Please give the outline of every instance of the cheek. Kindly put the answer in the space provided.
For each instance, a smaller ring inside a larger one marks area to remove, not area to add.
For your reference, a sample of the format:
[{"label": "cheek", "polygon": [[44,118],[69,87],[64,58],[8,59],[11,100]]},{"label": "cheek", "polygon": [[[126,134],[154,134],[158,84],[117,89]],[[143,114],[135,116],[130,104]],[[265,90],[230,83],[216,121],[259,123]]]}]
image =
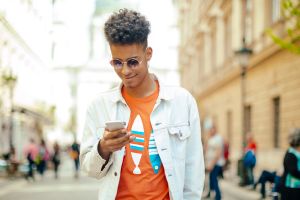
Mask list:
[{"label": "cheek", "polygon": [[121,77],[122,73],[120,71],[116,71],[114,68],[115,73],[120,77]]}]

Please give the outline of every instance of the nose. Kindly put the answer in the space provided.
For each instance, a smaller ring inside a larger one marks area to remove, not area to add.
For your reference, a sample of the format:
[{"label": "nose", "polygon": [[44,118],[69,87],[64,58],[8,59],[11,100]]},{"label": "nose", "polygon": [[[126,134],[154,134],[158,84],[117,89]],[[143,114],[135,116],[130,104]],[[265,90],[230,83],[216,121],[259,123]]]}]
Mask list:
[{"label": "nose", "polygon": [[131,70],[130,66],[129,68],[126,62],[122,64],[124,65],[123,66],[121,71],[123,75],[127,75],[130,74]]}]

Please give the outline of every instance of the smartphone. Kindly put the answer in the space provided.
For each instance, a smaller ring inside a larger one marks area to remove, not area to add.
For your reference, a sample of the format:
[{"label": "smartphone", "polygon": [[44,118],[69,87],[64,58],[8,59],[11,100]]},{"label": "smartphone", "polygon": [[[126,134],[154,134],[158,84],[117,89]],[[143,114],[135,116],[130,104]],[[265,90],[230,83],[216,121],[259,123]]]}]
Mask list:
[{"label": "smartphone", "polygon": [[109,131],[112,131],[125,128],[126,122],[118,121],[109,121],[105,123],[106,127]]}]

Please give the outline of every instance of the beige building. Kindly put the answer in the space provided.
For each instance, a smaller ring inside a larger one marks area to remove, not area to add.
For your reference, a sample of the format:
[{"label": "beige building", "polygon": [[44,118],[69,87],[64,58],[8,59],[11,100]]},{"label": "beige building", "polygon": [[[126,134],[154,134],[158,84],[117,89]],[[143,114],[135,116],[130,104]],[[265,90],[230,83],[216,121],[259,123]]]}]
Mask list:
[{"label": "beige building", "polygon": [[[36,111],[34,103],[46,101],[45,94],[49,92],[48,88],[50,88],[49,84],[44,81],[49,73],[49,61],[51,57],[51,16],[51,9],[52,5],[50,0],[42,2],[36,1],[19,0],[11,1],[0,0],[0,155],[9,151],[10,142],[15,146],[17,155],[20,159],[23,155],[23,146],[27,143],[29,138],[34,138],[39,139],[37,126],[41,124],[47,124],[49,120],[43,115]],[[8,81],[13,78],[17,79],[14,81]]]},{"label": "beige building", "polygon": [[[280,9],[280,0],[191,0],[187,1],[177,1],[180,11],[179,25],[181,33],[181,42],[179,52],[179,65],[181,73],[181,83],[186,88],[197,98],[204,131],[206,122],[211,119],[217,124],[219,132],[230,142],[230,155],[232,160],[236,161],[241,155],[243,140],[243,115],[246,130],[253,133],[258,146],[258,165],[257,170],[264,168],[271,169],[279,169],[282,165],[283,156],[288,144],[287,137],[291,129],[300,126],[300,55],[293,54],[281,49],[266,35],[265,30],[270,27],[277,33],[283,36],[287,23],[282,19]],[[244,93],[242,89],[240,67],[234,52],[242,47],[242,37],[246,39],[247,46],[253,50],[248,67],[244,83]]]}]

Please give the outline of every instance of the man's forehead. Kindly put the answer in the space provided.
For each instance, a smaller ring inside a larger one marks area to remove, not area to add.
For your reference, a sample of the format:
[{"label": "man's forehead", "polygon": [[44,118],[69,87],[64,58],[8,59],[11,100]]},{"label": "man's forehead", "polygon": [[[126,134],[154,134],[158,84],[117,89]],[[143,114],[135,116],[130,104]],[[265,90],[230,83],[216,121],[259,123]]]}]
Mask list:
[{"label": "man's forehead", "polygon": [[116,58],[125,59],[134,57],[138,57],[139,56],[142,51],[143,53],[143,47],[140,45],[132,44],[134,45],[110,45],[111,55],[112,57]]}]

